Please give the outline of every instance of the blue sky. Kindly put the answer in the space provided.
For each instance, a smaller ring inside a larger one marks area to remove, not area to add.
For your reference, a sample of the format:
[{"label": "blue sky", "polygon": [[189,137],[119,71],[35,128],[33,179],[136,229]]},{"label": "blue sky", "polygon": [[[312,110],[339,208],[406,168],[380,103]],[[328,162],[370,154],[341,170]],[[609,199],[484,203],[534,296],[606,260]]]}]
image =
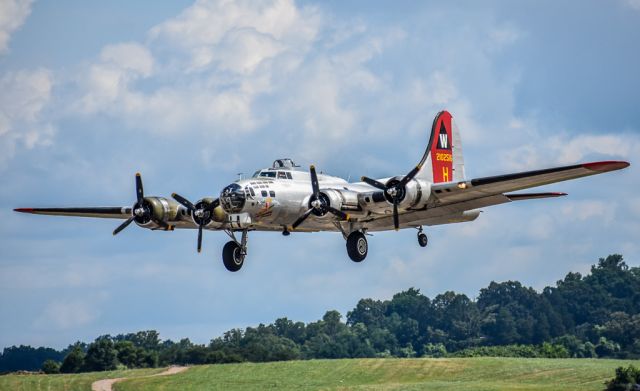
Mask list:
[{"label": "blue sky", "polygon": [[[270,322],[281,316],[304,321],[318,320],[327,309],[350,310],[363,296],[383,299],[412,286],[431,296],[451,289],[473,297],[491,281],[517,280],[539,289],[560,279],[569,271],[587,272],[598,257],[621,252],[630,265],[640,265],[640,177],[636,164],[640,149],[640,4],[637,0],[537,2],[321,2],[301,1],[101,2],[0,0],[0,347],[23,344],[63,347],[76,340],[153,328],[165,338],[189,337],[203,343],[230,328]],[[341,236],[328,233],[290,235],[254,233],[250,236],[250,254],[242,271],[233,275],[223,268],[219,254],[227,238],[223,233],[205,232],[203,254],[195,253],[196,232],[151,232],[133,226],[115,238],[111,234],[118,221],[18,215],[14,207],[128,205],[134,201],[134,172],[142,172],[146,194],[164,196],[177,192],[191,199],[216,194],[240,172],[250,173],[282,156],[342,177],[387,176],[407,172],[422,154],[434,114],[444,108],[451,110],[462,132],[467,174],[470,178],[593,160],[624,159],[633,166],[621,172],[548,186],[546,190],[568,192],[562,199],[488,207],[474,223],[430,228],[430,247],[419,249],[413,231],[381,233],[370,238],[370,255],[361,265],[349,262]]]}]

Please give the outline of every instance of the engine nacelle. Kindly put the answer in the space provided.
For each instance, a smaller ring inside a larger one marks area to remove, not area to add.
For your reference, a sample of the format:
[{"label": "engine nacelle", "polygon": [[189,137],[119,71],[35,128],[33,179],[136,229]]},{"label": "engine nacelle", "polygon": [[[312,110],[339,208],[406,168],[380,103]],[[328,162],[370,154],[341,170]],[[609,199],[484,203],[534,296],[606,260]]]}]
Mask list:
[{"label": "engine nacelle", "polygon": [[163,227],[156,222],[159,221],[169,224],[181,220],[181,205],[173,200],[160,197],[144,197],[142,204],[142,208],[146,209],[149,213],[142,216],[137,216],[135,219],[136,224],[142,227],[152,229]]},{"label": "engine nacelle", "polygon": [[[399,208],[404,210],[412,208],[417,209],[423,208],[427,204],[431,190],[431,183],[420,179],[413,179],[407,183],[405,187],[398,190],[398,196],[400,200],[399,204]],[[360,193],[359,197],[360,203],[365,210],[373,213],[382,214],[390,213],[393,202],[393,198],[386,192],[381,190],[368,193]],[[388,180],[386,185],[392,185],[399,182],[402,177],[396,177]]]},{"label": "engine nacelle", "polygon": [[405,192],[404,198],[401,199],[399,206],[402,209],[411,209],[409,208],[418,209],[425,206],[429,198],[431,190],[431,183],[420,179],[413,179],[407,183],[404,190]]},{"label": "engine nacelle", "polygon": [[331,206],[339,210],[346,211],[356,211],[361,210],[359,203],[358,193],[350,190],[327,189],[320,191],[325,194],[329,197]]},{"label": "engine nacelle", "polygon": [[[200,200],[195,204],[196,209],[208,209],[213,207],[212,214],[203,216],[205,224],[206,225],[210,224],[211,222],[215,222],[219,223],[227,220],[226,219],[227,215],[220,204],[219,199],[207,197]],[[195,224],[198,225],[201,223],[200,218],[192,215],[192,219]]]}]

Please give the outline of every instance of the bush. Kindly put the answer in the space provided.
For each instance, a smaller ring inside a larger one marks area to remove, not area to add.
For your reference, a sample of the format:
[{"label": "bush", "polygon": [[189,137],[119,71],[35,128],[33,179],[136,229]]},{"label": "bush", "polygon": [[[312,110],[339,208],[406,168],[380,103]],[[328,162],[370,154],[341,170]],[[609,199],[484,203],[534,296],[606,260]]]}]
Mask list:
[{"label": "bush", "polygon": [[436,344],[432,344],[431,343],[424,345],[423,350],[424,353],[424,357],[428,357],[437,358],[444,357],[447,353],[447,351],[445,345],[441,343]]},{"label": "bush", "polygon": [[627,368],[621,367],[616,368],[616,376],[610,381],[605,383],[607,391],[622,391],[635,390],[640,389],[640,370],[632,365]]},{"label": "bush", "polygon": [[85,355],[83,351],[79,347],[75,347],[64,359],[62,364],[60,368],[60,372],[65,373],[75,373],[79,372],[84,365],[84,361]]},{"label": "bush", "polygon": [[56,374],[60,373],[60,363],[56,361],[49,359],[43,363],[41,370],[46,374]]}]

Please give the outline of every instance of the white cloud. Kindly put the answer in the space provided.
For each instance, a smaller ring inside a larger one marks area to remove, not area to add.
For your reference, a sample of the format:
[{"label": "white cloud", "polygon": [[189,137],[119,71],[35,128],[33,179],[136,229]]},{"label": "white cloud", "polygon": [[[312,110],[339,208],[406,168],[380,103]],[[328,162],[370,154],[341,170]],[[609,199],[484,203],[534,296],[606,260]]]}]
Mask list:
[{"label": "white cloud", "polygon": [[86,114],[94,113],[99,111],[122,110],[128,111],[135,110],[136,100],[136,94],[131,92],[129,88],[130,84],[141,78],[148,77],[153,73],[154,60],[149,50],[140,44],[132,43],[121,43],[104,47],[100,55],[100,61],[90,66],[83,80],[87,91],[75,108]]},{"label": "white cloud", "polygon": [[51,143],[54,130],[53,125],[44,119],[43,111],[50,101],[53,84],[53,78],[50,72],[44,68],[33,71],[22,71],[5,74],[0,80],[0,168],[14,155],[17,146],[21,145],[29,149],[39,145],[47,145]]},{"label": "white cloud", "polygon": [[0,0],[0,55],[6,52],[8,48],[8,44],[12,33],[16,31],[24,22],[30,13],[31,9],[32,0]]},{"label": "white cloud", "polygon": [[[111,45],[104,48],[98,60],[89,66],[79,82],[82,94],[73,107],[75,111],[85,114],[105,113],[125,120],[129,125],[153,132],[182,135],[186,132],[200,133],[218,139],[255,130],[263,121],[253,108],[255,99],[273,91],[273,77],[286,77],[288,72],[296,69],[313,41],[318,30],[319,16],[313,8],[299,8],[291,1],[260,2],[198,1],[179,15],[151,29],[151,42],[148,47],[135,43]],[[150,48],[169,47],[173,55],[169,60],[163,62],[154,57]],[[149,78],[154,88],[141,89],[138,83],[142,78]],[[187,54],[186,62],[180,62],[180,53]]]},{"label": "white cloud", "polygon": [[636,135],[623,133],[615,134],[595,135],[591,134],[575,135],[566,134],[546,138],[534,131],[532,137],[525,132],[528,126],[519,121],[517,130],[521,131],[524,137],[531,139],[542,139],[542,141],[535,144],[525,144],[507,151],[503,156],[503,163],[506,168],[519,170],[537,167],[546,167],[552,165],[567,165],[594,159],[627,159],[640,150],[640,140]]},{"label": "white cloud", "polygon": [[515,43],[519,39],[521,34],[515,27],[511,26],[499,26],[492,28],[489,32],[490,44],[492,44],[494,49],[498,49],[503,47]]},{"label": "white cloud", "polygon": [[640,11],[640,0],[623,0],[624,4],[633,9],[636,10]]},{"label": "white cloud", "polygon": [[607,223],[613,221],[617,207],[616,203],[607,202],[599,200],[585,200],[583,201],[570,201],[569,204],[562,208],[562,213],[565,218],[574,221],[585,221],[593,219],[597,219],[598,221]]},{"label": "white cloud", "polygon": [[244,73],[253,71],[258,64],[286,50],[305,51],[316,36],[320,22],[317,11],[312,8],[298,8],[292,0],[262,1],[213,1],[201,0],[185,10],[178,16],[153,28],[151,32],[152,38],[165,40],[169,44],[187,53],[190,70],[203,69],[217,62],[222,63],[224,68],[233,72]]},{"label": "white cloud", "polygon": [[100,317],[101,313],[98,307],[100,303],[107,299],[108,295],[106,292],[99,292],[95,294],[90,294],[85,298],[63,300],[61,299],[55,299],[48,303],[39,317],[35,320],[34,325],[37,328],[48,328],[52,327],[59,330],[67,330],[80,328],[88,325],[92,323]]},{"label": "white cloud", "polygon": [[119,69],[130,70],[144,77],[150,76],[153,70],[154,60],[148,49],[141,45],[136,43],[122,43],[107,46],[101,51],[100,58],[104,64],[112,64]]},{"label": "white cloud", "polygon": [[599,136],[593,135],[582,135],[573,138],[567,143],[563,145],[566,140],[551,140],[551,143],[557,143],[556,149],[560,149],[560,154],[558,159],[559,163],[564,164],[576,163],[583,159],[588,155],[595,154],[606,156],[611,156],[628,157],[631,151],[631,148],[635,140],[631,140],[629,137],[613,135],[603,135]]}]

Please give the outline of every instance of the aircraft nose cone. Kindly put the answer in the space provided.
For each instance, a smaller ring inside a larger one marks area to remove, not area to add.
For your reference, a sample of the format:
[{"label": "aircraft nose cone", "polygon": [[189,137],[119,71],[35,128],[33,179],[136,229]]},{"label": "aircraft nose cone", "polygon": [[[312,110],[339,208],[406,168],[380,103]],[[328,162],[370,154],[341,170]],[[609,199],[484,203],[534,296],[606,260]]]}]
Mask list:
[{"label": "aircraft nose cone", "polygon": [[221,193],[220,198],[220,204],[226,213],[237,213],[241,212],[244,206],[246,201],[246,197],[244,191],[241,186],[236,183],[233,183],[224,188]]}]

